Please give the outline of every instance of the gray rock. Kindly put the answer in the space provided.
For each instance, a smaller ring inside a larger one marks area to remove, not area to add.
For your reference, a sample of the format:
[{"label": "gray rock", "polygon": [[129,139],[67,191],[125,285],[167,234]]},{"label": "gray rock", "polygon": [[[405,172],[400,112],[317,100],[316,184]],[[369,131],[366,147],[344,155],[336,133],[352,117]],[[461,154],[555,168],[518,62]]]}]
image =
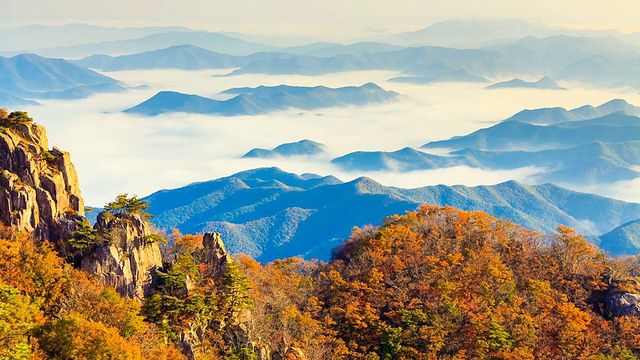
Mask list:
[{"label": "gray rock", "polygon": [[640,294],[624,293],[614,293],[607,296],[605,300],[605,310],[606,314],[612,317],[633,316],[640,316]]},{"label": "gray rock", "polygon": [[209,271],[211,271],[211,276],[215,279],[222,279],[226,270],[226,264],[233,260],[227,249],[219,233],[205,233],[203,240],[203,247],[204,245],[203,254],[205,264],[209,265]]},{"label": "gray rock", "polygon": [[156,270],[162,267],[162,257],[159,245],[154,241],[150,241],[148,237],[152,234],[147,221],[138,214],[124,213],[115,217],[99,216],[95,228],[105,234],[108,244],[96,248],[82,259],[81,268],[96,277],[101,283],[114,287],[121,296],[132,298],[142,301],[145,297],[149,296],[157,281]]}]

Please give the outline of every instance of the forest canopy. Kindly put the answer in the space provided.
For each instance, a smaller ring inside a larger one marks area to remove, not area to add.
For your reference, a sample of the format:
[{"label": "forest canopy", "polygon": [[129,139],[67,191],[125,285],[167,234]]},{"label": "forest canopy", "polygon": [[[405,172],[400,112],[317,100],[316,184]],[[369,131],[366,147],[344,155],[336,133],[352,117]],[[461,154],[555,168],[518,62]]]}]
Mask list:
[{"label": "forest canopy", "polygon": [[[163,246],[166,268],[157,270],[161,280],[151,296],[142,303],[124,298],[63,261],[48,243],[4,229],[0,241],[0,359],[139,359],[143,358],[166,359],[194,358],[209,359],[473,359],[563,359],[582,358],[605,359],[634,359],[640,354],[640,317],[616,315],[607,303],[607,297],[639,293],[637,283],[640,266],[637,257],[611,259],[575,231],[561,226],[556,234],[541,234],[479,212],[460,211],[449,207],[422,206],[419,210],[387,218],[381,227],[355,228],[350,239],[334,250],[331,261],[322,263],[292,258],[261,264],[243,254],[229,260],[223,274],[214,274],[207,260],[202,235],[183,235],[175,230]],[[183,340],[192,333],[198,333],[197,353],[181,353]]]}]

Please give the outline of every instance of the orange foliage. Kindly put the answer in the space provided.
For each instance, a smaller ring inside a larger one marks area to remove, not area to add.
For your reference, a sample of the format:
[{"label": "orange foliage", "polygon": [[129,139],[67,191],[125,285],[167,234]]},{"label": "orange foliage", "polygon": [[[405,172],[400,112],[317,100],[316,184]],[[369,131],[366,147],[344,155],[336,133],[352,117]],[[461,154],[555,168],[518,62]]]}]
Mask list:
[{"label": "orange foliage", "polygon": [[634,349],[636,338],[632,336],[619,337],[620,328],[637,335],[637,327],[627,320],[619,323],[618,330],[601,324],[608,321],[587,301],[591,294],[606,288],[600,277],[609,264],[601,251],[572,230],[563,226],[559,227],[557,236],[542,235],[479,212],[458,211],[452,207],[425,206],[414,212],[388,218],[383,226],[375,232],[355,231],[350,240],[337,249],[330,263],[320,265],[316,279],[319,301],[325,305],[317,317],[329,319],[330,328],[348,345],[350,358],[368,358],[372,352],[381,358],[422,358],[429,359],[502,358],[524,359],[543,358],[581,358],[605,353],[602,349]]}]

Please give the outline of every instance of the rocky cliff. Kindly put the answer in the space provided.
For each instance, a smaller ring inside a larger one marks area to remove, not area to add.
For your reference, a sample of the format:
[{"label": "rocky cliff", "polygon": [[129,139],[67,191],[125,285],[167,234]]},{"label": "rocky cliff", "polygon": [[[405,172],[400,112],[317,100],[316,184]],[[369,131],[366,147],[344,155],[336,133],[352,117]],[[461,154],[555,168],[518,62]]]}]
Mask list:
[{"label": "rocky cliff", "polygon": [[[155,269],[162,267],[162,257],[157,241],[150,240],[151,232],[147,222],[137,214],[121,214],[117,216],[102,216],[94,227],[101,240],[77,253],[67,240],[77,237],[78,223],[84,220],[84,203],[80,192],[76,170],[70,160],[70,154],[55,147],[49,150],[45,127],[32,122],[24,112],[15,112],[10,115],[3,111],[0,114],[0,222],[14,230],[34,233],[39,239],[53,241],[63,256],[74,254],[81,258],[76,264],[95,276],[103,283],[113,287],[123,296],[140,299],[149,294],[155,283]],[[12,114],[22,119],[11,119]]]},{"label": "rocky cliff", "polygon": [[150,295],[151,291],[157,282],[156,270],[162,267],[162,257],[159,245],[153,237],[147,221],[137,213],[124,213],[116,216],[106,214],[99,216],[95,227],[104,239],[104,245],[95,247],[92,251],[85,255],[81,262],[81,268],[94,275],[103,283],[114,287],[118,293],[124,296],[141,300]]},{"label": "rocky cliff", "polygon": [[33,232],[42,239],[55,241],[68,235],[74,224],[74,216],[84,216],[84,206],[80,191],[76,172],[68,153],[55,148],[49,151],[45,127],[29,122],[14,124],[11,128],[0,127],[0,222],[19,231]]}]

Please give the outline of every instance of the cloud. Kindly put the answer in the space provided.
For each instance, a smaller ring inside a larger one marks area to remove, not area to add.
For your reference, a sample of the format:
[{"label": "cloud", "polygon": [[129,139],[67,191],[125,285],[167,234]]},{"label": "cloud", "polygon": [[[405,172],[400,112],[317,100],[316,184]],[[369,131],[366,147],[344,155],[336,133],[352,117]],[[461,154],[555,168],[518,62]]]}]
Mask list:
[{"label": "cloud", "polygon": [[[161,70],[116,72],[107,74],[132,86],[148,84],[150,89],[132,90],[123,94],[104,94],[77,101],[43,101],[43,106],[25,108],[34,119],[47,127],[51,144],[70,152],[79,174],[81,187],[87,204],[98,206],[110,201],[119,193],[129,193],[144,196],[161,189],[181,186],[197,181],[210,180],[259,166],[278,166],[287,171],[299,173],[311,172],[323,175],[332,174],[345,181],[361,176],[368,176],[386,185],[410,187],[438,184],[463,184],[468,185],[491,184],[511,179],[526,181],[538,170],[529,168],[498,172],[460,167],[439,170],[404,173],[389,172],[359,173],[341,172],[327,162],[332,158],[354,151],[393,151],[409,146],[416,148],[427,142],[466,134],[482,127],[487,127],[523,109],[550,106],[576,107],[586,104],[598,105],[614,98],[626,98],[630,103],[640,104],[640,95],[619,90],[608,91],[577,89],[562,92],[542,91],[484,90],[481,84],[449,84],[421,85],[390,83],[385,81],[398,73],[386,71],[343,73],[319,77],[246,75],[234,77],[211,78],[216,71],[187,71]],[[211,97],[230,87],[286,84],[308,86],[323,85],[334,87],[363,84],[370,81],[404,95],[396,102],[360,107],[333,108],[314,111],[290,110],[268,115],[231,117],[173,114],[149,118],[128,115],[120,112],[145,100],[160,90],[171,90]],[[329,153],[325,158],[263,159],[239,159],[244,154],[255,147],[272,148],[283,143],[298,141],[307,138],[327,145]],[[616,197],[640,201],[640,191],[619,188]],[[596,193],[612,193],[608,187],[590,189]]]},{"label": "cloud", "polygon": [[570,184],[559,184],[576,191],[596,194],[602,196],[609,197],[621,200],[640,203],[640,179],[633,179],[635,180],[622,181],[609,184],[586,185],[582,186]]}]

